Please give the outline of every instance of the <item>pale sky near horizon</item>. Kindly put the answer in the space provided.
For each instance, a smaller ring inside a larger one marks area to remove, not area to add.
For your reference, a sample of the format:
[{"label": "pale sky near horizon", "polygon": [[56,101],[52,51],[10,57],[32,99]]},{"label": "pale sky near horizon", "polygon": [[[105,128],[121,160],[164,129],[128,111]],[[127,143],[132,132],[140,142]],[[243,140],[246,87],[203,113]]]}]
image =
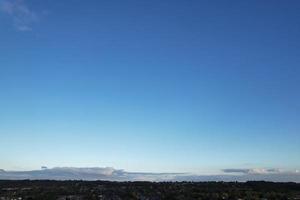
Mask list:
[{"label": "pale sky near horizon", "polygon": [[131,0],[85,0],[0,0],[0,169],[12,170],[37,169],[44,165],[49,167],[64,166],[81,167],[108,166],[129,171],[214,173],[224,168],[261,168],[300,169],[300,1],[234,0],[227,1]]}]

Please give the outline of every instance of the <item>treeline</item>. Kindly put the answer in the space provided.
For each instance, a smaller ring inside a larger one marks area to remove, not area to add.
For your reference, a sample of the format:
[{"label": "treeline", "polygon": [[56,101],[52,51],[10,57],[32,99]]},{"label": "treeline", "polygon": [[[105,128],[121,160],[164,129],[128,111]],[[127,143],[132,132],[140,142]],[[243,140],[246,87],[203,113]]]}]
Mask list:
[{"label": "treeline", "polygon": [[162,199],[185,200],[193,199],[204,200],[227,200],[247,199],[290,200],[300,199],[300,184],[294,183],[278,183],[259,181],[240,183],[242,182],[120,182],[98,181],[63,181],[41,180],[32,181],[30,180],[11,181],[5,180],[0,180],[0,199],[10,199],[19,198],[27,200],[40,199],[49,200],[47,199],[74,200],[87,199],[92,200],[101,199],[103,200],[108,199],[112,200],[127,199],[158,200]]}]

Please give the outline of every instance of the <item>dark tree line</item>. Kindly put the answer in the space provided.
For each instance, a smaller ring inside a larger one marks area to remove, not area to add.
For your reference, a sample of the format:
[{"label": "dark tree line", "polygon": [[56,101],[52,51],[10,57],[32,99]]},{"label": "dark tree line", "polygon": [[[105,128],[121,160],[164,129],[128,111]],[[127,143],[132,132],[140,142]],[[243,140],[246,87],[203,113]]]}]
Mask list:
[{"label": "dark tree line", "polygon": [[271,200],[293,200],[300,199],[300,184],[294,183],[254,182],[247,182],[243,183],[237,182],[120,182],[98,181],[56,181],[44,180],[32,181],[28,180],[12,181],[0,180],[0,200],[14,199],[31,200],[56,200],[80,200],[84,199],[93,200],[104,199],[115,200],[125,199],[136,200],[211,200],[236,200],[241,199],[248,200],[262,200],[266,199]]}]

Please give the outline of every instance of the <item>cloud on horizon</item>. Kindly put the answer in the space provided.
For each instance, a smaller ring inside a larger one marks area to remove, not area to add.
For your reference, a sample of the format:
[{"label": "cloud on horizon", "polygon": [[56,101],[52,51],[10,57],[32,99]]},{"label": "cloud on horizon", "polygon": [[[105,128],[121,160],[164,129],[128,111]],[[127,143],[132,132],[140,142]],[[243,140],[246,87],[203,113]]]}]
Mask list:
[{"label": "cloud on horizon", "polygon": [[1,12],[9,16],[12,21],[13,25],[17,30],[22,31],[31,31],[33,23],[37,22],[38,21],[38,17],[36,13],[28,7],[28,6],[25,1],[26,0],[0,0],[0,12]]},{"label": "cloud on horizon", "polygon": [[202,175],[183,173],[151,173],[129,172],[108,167],[100,168],[101,167],[87,168],[63,167],[50,168],[52,169],[44,168],[40,170],[24,171],[8,171],[0,170],[0,179],[18,180],[23,179],[31,179],[35,180],[40,179],[63,180],[97,180],[120,181],[239,181],[243,182],[248,181],[261,181],[286,182],[300,182],[300,175],[299,171],[283,171],[275,169],[225,169],[221,170],[226,174],[214,175]]},{"label": "cloud on horizon", "polygon": [[[255,168],[247,169],[241,168],[243,169],[223,169],[222,171],[225,173],[229,173],[246,174],[268,174],[277,173],[277,174],[286,172],[288,171],[283,171],[279,169],[273,168]],[[298,170],[294,171],[297,172],[297,171]]]},{"label": "cloud on horizon", "polygon": [[172,180],[176,176],[181,174],[179,173],[145,173],[131,172],[127,172],[123,170],[119,170],[109,167],[99,168],[101,167],[87,168],[63,167],[57,167],[49,169],[44,167],[40,170],[24,171],[8,171],[0,170],[0,179],[18,180],[23,179],[42,179],[65,180],[98,180],[121,181],[163,181]]}]

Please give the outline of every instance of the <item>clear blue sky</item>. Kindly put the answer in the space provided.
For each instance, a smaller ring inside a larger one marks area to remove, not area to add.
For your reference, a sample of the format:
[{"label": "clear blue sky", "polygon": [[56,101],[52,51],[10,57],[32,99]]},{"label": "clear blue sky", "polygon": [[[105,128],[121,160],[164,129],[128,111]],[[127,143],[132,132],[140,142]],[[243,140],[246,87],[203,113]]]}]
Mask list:
[{"label": "clear blue sky", "polygon": [[282,1],[251,0],[245,1],[234,0],[230,1],[118,0],[101,1],[97,0],[42,0],[0,0],[0,168],[13,170],[38,168],[42,165],[83,167],[96,166],[109,166],[133,171],[209,173],[223,168],[270,167],[289,169],[300,169],[300,0]]}]

